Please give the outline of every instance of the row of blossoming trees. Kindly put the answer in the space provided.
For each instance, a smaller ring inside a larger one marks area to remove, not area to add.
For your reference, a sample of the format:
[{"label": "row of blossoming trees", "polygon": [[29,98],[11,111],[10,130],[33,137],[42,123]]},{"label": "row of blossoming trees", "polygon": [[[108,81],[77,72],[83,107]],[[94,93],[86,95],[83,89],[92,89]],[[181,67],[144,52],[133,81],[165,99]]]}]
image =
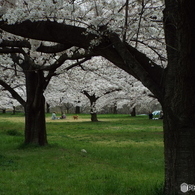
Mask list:
[{"label": "row of blossoming trees", "polygon": [[[125,104],[129,106],[129,111],[138,104],[144,104],[146,108],[146,106],[150,107],[151,101],[155,103],[154,99],[148,96],[149,92],[143,85],[131,76],[123,71],[112,65],[107,61],[99,57],[96,57],[85,63],[67,71],[66,67],[61,67],[56,70],[55,75],[47,87],[44,91],[44,96],[45,96],[47,105],[51,108],[57,106],[62,107],[63,104],[75,105],[77,107],[83,105],[89,105],[86,101],[86,96],[90,105],[91,109],[90,113],[95,116],[92,117],[92,121],[97,121],[96,110],[99,111],[105,107],[103,106],[113,106],[120,108]],[[1,79],[2,87],[1,88],[11,92],[15,90],[21,98],[26,99],[26,90],[25,85],[26,85],[23,72],[18,72],[13,66],[13,62],[8,60],[8,55],[7,60],[11,65],[2,62],[1,69],[3,74]],[[1,107],[4,111],[5,108],[14,108],[21,103],[16,101],[10,96],[11,95],[4,90],[1,93]],[[36,55],[36,60],[41,56]],[[5,89],[5,83],[9,84]],[[16,80],[18,74],[21,76]],[[61,111],[64,112],[63,108]]]}]

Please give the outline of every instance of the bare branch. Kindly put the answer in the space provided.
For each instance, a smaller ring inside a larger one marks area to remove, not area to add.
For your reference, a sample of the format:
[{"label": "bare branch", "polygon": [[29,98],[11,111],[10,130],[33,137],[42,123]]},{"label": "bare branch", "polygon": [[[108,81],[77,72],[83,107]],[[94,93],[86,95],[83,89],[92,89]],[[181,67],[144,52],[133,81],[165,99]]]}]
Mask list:
[{"label": "bare branch", "polygon": [[128,23],[128,14],[129,4],[129,0],[126,0],[126,4],[125,15],[125,21],[124,28],[123,41],[124,43],[126,40],[126,35]]},{"label": "bare branch", "polygon": [[78,62],[73,64],[66,68],[66,70],[70,70],[72,68],[82,64],[83,63],[91,59],[91,57],[88,57],[80,61],[78,61]]},{"label": "bare branch", "polygon": [[[138,40],[140,28],[141,28],[141,23],[142,17],[144,13],[145,3],[144,5],[144,0],[142,0],[142,8],[140,14],[138,25],[138,29],[136,35],[136,39],[137,41]],[[135,47],[137,48],[138,42],[136,41],[136,43]]]}]

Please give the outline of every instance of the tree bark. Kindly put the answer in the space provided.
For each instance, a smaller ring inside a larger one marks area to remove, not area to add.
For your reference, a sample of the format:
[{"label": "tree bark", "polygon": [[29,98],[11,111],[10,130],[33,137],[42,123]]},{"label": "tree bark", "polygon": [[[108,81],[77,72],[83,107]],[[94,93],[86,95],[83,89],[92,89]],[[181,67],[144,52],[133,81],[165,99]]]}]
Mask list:
[{"label": "tree bark", "polygon": [[[180,190],[181,184],[184,183],[195,185],[195,110],[194,112],[195,104],[195,89],[193,85],[195,82],[195,66],[194,68],[195,60],[195,20],[194,3],[192,0],[188,1],[180,1],[170,0],[166,2],[166,8],[164,12],[164,20],[168,59],[168,66],[166,70],[165,87],[165,91],[163,104],[164,122],[165,164],[165,194],[170,195],[175,194],[185,194]],[[194,194],[194,190],[189,190],[186,194]]]},{"label": "tree bark", "polygon": [[44,80],[43,72],[41,71],[36,71],[38,72],[32,71],[28,71],[25,73],[26,79],[27,100],[26,102],[25,109],[25,144],[36,144],[42,146],[46,145],[47,143],[46,127],[45,118],[45,97],[43,96]]},{"label": "tree bark", "polygon": [[94,122],[98,122],[97,113],[91,113],[91,121]]},{"label": "tree bark", "polygon": [[91,117],[91,121],[94,122],[98,122],[97,113],[96,108],[96,104],[97,98],[95,98],[95,95],[91,95],[93,96],[90,96],[89,100],[90,98],[90,104],[91,110],[90,111]]},{"label": "tree bark", "polygon": [[[179,119],[169,109],[163,109],[164,115],[164,128],[165,162],[165,194],[168,195],[179,194],[183,194],[180,188],[182,183],[192,184],[195,185],[195,131],[195,127],[194,122],[190,121],[193,118],[189,118],[189,120],[183,121]],[[185,194],[194,194],[194,192],[190,191]]]}]

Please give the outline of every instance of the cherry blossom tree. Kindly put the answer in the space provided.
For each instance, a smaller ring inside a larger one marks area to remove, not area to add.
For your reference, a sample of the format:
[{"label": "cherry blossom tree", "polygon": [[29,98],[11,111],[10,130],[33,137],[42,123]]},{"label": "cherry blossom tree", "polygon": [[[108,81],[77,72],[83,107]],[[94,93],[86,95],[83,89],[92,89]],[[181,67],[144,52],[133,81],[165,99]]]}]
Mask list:
[{"label": "cherry blossom tree", "polygon": [[[110,100],[114,98],[116,102],[117,96],[119,100],[119,98],[131,100],[131,104],[135,106],[135,101],[139,102],[138,99],[139,96],[143,96],[147,97],[147,94],[144,95],[143,92],[149,92],[143,85],[131,76],[124,71],[111,64],[110,62],[102,58],[98,57],[95,57],[90,60],[84,63],[80,66],[73,69],[67,72],[68,76],[60,76],[64,78],[68,78],[66,84],[68,83],[70,89],[74,89],[75,92],[84,94],[90,101],[91,115],[91,121],[97,121],[97,112],[104,108],[104,106],[111,102]],[[107,101],[101,101],[105,95],[106,97]],[[120,92],[123,91],[123,93]]]},{"label": "cherry blossom tree", "polygon": [[[37,55],[33,47],[37,47],[37,42],[31,39],[31,44],[27,41],[19,41],[20,46],[18,46],[18,41],[12,41],[6,40],[1,42],[3,53],[7,48],[11,52],[15,52],[10,55],[6,55],[6,60],[1,62],[2,64],[0,67],[4,70],[0,83],[5,89],[9,91],[14,98],[24,107],[25,113],[25,144],[34,143],[32,144],[46,145],[47,141],[45,119],[45,98],[43,94],[51,78],[57,74],[61,70],[56,71],[58,67],[69,69],[85,61],[85,55],[75,52],[71,57],[66,53],[61,53],[61,55],[55,55],[47,54]],[[25,85],[26,89],[26,100],[14,89],[20,85]],[[67,62],[67,67],[62,67],[62,63],[63,65],[66,60],[74,59],[78,59],[81,58],[82,60],[70,65]],[[47,46],[42,45],[42,49],[46,48],[46,51],[49,47],[52,51],[57,50],[55,46]],[[15,45],[15,48],[8,48],[9,43],[11,46]],[[21,79],[18,78],[23,78],[23,82],[21,84]],[[41,45],[38,43],[38,47]],[[27,51],[27,49],[30,45],[30,47]],[[17,48],[17,54],[15,54]]]},{"label": "cherry blossom tree", "polygon": [[[95,74],[98,75],[106,81],[105,83],[108,82],[110,86],[116,87],[121,90],[119,91],[118,89],[115,93],[114,91],[110,94],[111,93],[107,93],[99,99],[101,100],[97,102],[96,106],[97,106],[99,110],[105,106],[114,106],[115,111],[116,113],[117,106],[118,104],[118,108],[122,108],[125,104],[128,105],[130,111],[131,111],[132,115],[135,114],[135,109],[136,105],[140,104],[144,104],[146,107],[146,102],[150,102],[151,100],[151,93],[147,88],[142,85],[142,83],[124,71],[113,65],[113,64],[106,60],[102,58],[98,57],[92,59],[97,59],[96,61],[94,60],[87,61],[85,64],[89,64],[88,65],[87,69],[91,71]],[[149,106],[148,108],[148,112],[150,110]]]},{"label": "cherry blossom tree", "polygon": [[[1,2],[1,17],[0,28],[5,31],[24,37],[40,40],[51,41],[62,44],[64,50],[74,46],[85,49],[95,56],[100,55],[135,77],[140,81],[151,91],[161,104],[164,112],[164,132],[165,154],[165,194],[183,194],[180,188],[182,183],[195,184],[195,154],[194,150],[195,146],[195,123],[194,107],[195,90],[192,85],[195,79],[194,56],[195,29],[194,18],[195,14],[193,0],[165,0],[165,9],[162,1],[158,0],[120,1],[98,1],[98,4],[93,1],[73,1],[69,2],[49,0],[45,1],[33,0],[35,1],[5,0]],[[194,192],[190,190],[185,194],[193,194]],[[165,63],[166,57],[167,52],[168,64]],[[166,43],[166,53],[165,48],[164,39]]]},{"label": "cherry blossom tree", "polygon": [[[61,114],[63,112],[69,113],[69,110],[75,108],[75,112],[76,114],[80,114],[80,107],[85,105],[86,103],[86,98],[80,92],[75,90],[75,84],[77,87],[78,83],[79,82],[75,82],[73,85],[73,87],[71,87],[70,82],[70,78],[66,70],[65,72],[58,75],[52,78],[45,92],[44,93],[46,98],[46,102],[50,105],[50,107],[56,109],[54,108],[59,107],[61,111]],[[73,72],[74,70],[76,68],[73,68]]]},{"label": "cherry blossom tree", "polygon": [[[102,65],[100,61],[96,60],[93,59],[88,62],[87,67],[84,63],[80,69],[78,66],[77,70],[72,70],[70,74],[69,72],[71,78],[73,78],[70,82],[70,86],[76,90],[77,91],[83,94],[89,99],[90,103],[90,107],[91,121],[95,122],[98,121],[97,116],[97,108],[96,104],[98,99],[107,94],[109,94],[120,90],[119,86],[118,85],[114,85],[107,80],[99,76],[101,75],[94,71],[96,70],[91,71],[90,68],[93,68],[89,66],[94,63],[93,67],[94,66],[98,63],[97,65],[98,67],[102,67]],[[111,71],[110,70],[107,66],[107,71]],[[75,75],[79,75],[79,77],[77,76]],[[74,84],[77,83],[77,85]]]},{"label": "cherry blossom tree", "polygon": [[121,107],[128,102],[129,108],[132,109],[137,104],[141,101],[146,102],[147,97],[150,92],[139,82],[127,73],[113,65],[108,61],[100,57],[95,57],[81,65],[63,73],[53,78],[50,83],[45,96],[47,100],[51,107],[59,106],[62,108],[64,103],[69,103],[73,105],[79,101],[80,106],[74,106],[79,107],[86,102],[81,94],[83,94],[89,99],[91,110],[90,112],[92,121],[97,121],[97,112],[101,111],[106,106],[116,104],[120,101],[119,107]]},{"label": "cherry blossom tree", "polygon": [[[98,99],[104,95],[120,89],[116,86],[118,85],[112,85],[106,80],[99,76],[101,75],[101,74],[97,72],[93,72],[95,71],[92,64],[97,63],[101,63],[96,60],[92,59],[90,61],[68,71],[63,74],[59,74],[58,79],[56,76],[50,83],[50,87],[47,91],[47,100],[49,96],[50,97],[48,101],[49,101],[55,106],[59,104],[66,103],[70,103],[74,105],[75,103],[84,104],[83,99],[84,101],[83,95],[87,97],[88,98],[90,102],[90,106],[91,120],[94,121],[98,121],[97,118],[97,112],[96,114],[97,107],[95,106]],[[77,107],[82,105],[76,105],[76,106]],[[103,68],[102,64],[101,66],[98,66]],[[95,65],[96,68],[94,68],[98,70]]]},{"label": "cherry blossom tree", "polygon": [[[95,57],[79,66],[68,71],[53,78],[50,83],[46,91],[45,97],[47,101],[50,105],[52,107],[58,106],[62,107],[64,103],[69,103],[76,106],[77,102],[82,106],[86,106],[86,101],[81,94],[85,93],[87,98],[88,95],[91,100],[91,108],[93,108],[98,112],[99,112],[105,108],[105,106],[109,106],[118,105],[118,108],[122,108],[123,105],[128,105],[130,111],[138,104],[144,104],[146,107],[146,102],[151,100],[150,96],[149,98],[150,91],[146,88],[139,82],[131,76],[122,70],[113,65],[107,61],[99,57]],[[91,110],[94,115],[97,113]],[[96,100],[95,103],[92,99]],[[94,107],[94,102],[96,106]]]}]

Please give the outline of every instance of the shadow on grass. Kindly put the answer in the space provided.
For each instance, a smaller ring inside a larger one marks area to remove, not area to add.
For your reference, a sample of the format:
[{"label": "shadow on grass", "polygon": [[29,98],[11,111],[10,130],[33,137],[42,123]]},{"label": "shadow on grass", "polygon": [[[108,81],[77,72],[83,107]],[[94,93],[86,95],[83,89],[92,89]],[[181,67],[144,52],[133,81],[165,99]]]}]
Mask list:
[{"label": "shadow on grass", "polygon": [[9,129],[11,130],[7,130],[6,133],[7,135],[14,136],[22,136],[22,132],[21,134],[18,130],[14,129]]},{"label": "shadow on grass", "polygon": [[164,185],[165,184],[161,183],[162,184],[156,183],[156,185],[154,185],[154,187],[150,190],[150,194],[153,195],[165,195],[164,192]]},{"label": "shadow on grass", "polygon": [[19,147],[18,145],[17,149],[22,150],[27,150],[42,149],[46,149],[44,150],[50,149],[54,149],[52,148],[57,149],[62,148],[62,146],[60,144],[56,143],[49,144],[42,146],[41,146],[37,144],[29,143],[31,144],[21,143],[23,144],[19,144]]}]

